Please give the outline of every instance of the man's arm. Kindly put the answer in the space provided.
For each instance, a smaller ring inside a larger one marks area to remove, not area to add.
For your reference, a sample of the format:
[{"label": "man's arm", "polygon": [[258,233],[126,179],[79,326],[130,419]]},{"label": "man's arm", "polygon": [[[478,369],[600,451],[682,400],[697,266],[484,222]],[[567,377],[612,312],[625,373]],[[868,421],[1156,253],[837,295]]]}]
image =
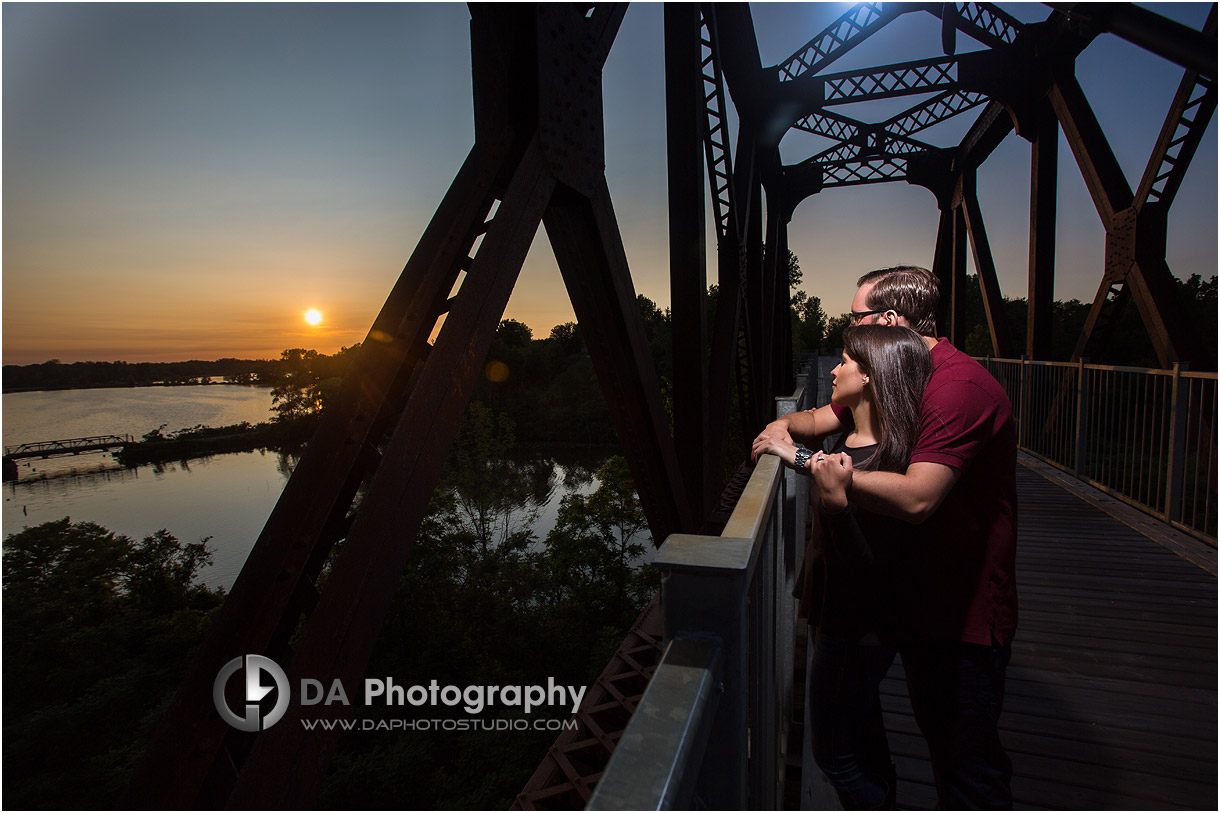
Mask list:
[{"label": "man's arm", "polygon": [[923,523],[937,510],[960,476],[960,470],[939,463],[918,462],[910,464],[905,474],[879,471],[854,471],[849,494],[851,501],[868,510],[915,524]]},{"label": "man's arm", "polygon": [[754,441],[752,447],[752,459],[756,461],[762,453],[769,451],[769,441],[778,441],[784,444],[793,444],[795,439],[809,445],[819,441],[824,437],[846,428],[828,404],[815,410],[794,412],[769,423]]}]

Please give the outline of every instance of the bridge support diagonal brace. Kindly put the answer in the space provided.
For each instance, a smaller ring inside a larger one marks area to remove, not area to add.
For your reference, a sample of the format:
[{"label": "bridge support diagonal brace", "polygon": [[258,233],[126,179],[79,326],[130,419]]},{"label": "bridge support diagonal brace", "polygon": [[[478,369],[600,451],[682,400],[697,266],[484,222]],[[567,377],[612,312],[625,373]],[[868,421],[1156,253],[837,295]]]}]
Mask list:
[{"label": "bridge support diagonal brace", "polygon": [[1180,361],[1197,365],[1202,358],[1201,341],[1178,292],[1175,288],[1172,273],[1162,254],[1141,252],[1137,250],[1136,262],[1127,274],[1126,287],[1130,291],[1158,355],[1158,361],[1167,369]]},{"label": "bridge support diagonal brace", "polygon": [[[545,212],[544,224],[623,447],[654,539],[658,547],[671,532],[697,527],[699,519],[685,493],[674,443],[671,435],[628,268],[626,256],[604,176],[589,197],[562,186]],[[676,422],[688,416],[675,415]]]},{"label": "bridge support diagonal brace", "polygon": [[1036,126],[1036,136],[1031,146],[1030,224],[1027,305],[1027,324],[1026,355],[1034,359],[1046,360],[1050,359],[1055,265],[1058,160],[1058,124],[1051,111],[1045,109],[1040,116]]},{"label": "bridge support diagonal brace", "polygon": [[[288,674],[290,685],[298,685],[303,678],[341,681],[347,687],[359,685],[439,475],[502,315],[555,184],[535,139],[517,164],[508,188],[395,429],[385,453],[305,632]],[[303,709],[295,697],[282,721],[259,735],[228,804],[241,808],[302,808],[316,796],[342,729],[302,736]],[[347,707],[326,707],[341,715]]]},{"label": "bridge support diagonal brace", "polygon": [[968,236],[964,207],[960,203],[953,209],[952,278],[950,291],[951,303],[951,320],[950,339],[955,346],[961,348],[965,346],[967,335],[966,326],[966,299]]},{"label": "bridge support diagonal brace", "polygon": [[938,229],[935,243],[932,270],[940,285],[940,298],[937,316],[938,328],[937,335],[949,336],[952,317],[951,289],[952,284],[954,239],[953,238],[954,210],[951,205],[941,200],[938,195],[939,211]]},{"label": "bridge support diagonal brace", "polygon": [[1109,231],[1117,214],[1131,206],[1133,194],[1100,125],[1075,77],[1067,74],[1057,78],[1050,91],[1048,98],[1076,160],[1104,227]]},{"label": "bridge support diagonal brace", "polygon": [[473,227],[482,221],[490,205],[492,180],[505,157],[506,138],[496,145],[475,145],[387,299],[338,394],[279,499],[198,654],[193,661],[132,780],[122,805],[157,809],[221,806],[237,777],[228,748],[246,748],[245,736],[228,727],[212,706],[212,684],[221,666],[236,655],[259,653],[275,657],[305,610],[303,595],[316,592],[312,583],[334,540],[326,538],[328,530],[344,520],[359,483],[371,468],[368,451],[382,438],[387,414],[402,407],[393,394],[419,361],[419,345],[426,339],[436,317],[432,302],[443,301],[453,283],[458,261],[469,250]]},{"label": "bridge support diagonal brace", "polygon": [[[1088,313],[1075,347],[1071,356],[1071,361],[1076,362],[1085,357],[1087,353],[1095,331],[1101,322],[1101,315],[1115,284],[1107,278],[1102,281]],[[1124,298],[1115,301],[1113,309],[1110,315],[1112,323],[1116,321],[1126,300]],[[1124,286],[1122,293],[1124,297],[1128,294]],[[1093,361],[1100,361],[1098,357]]]},{"label": "bridge support diagonal brace", "polygon": [[974,170],[968,170],[963,179],[964,194],[962,206],[979,281],[994,354],[1002,359],[1014,357],[1010,329],[992,255],[977,196],[976,177]]},{"label": "bridge support diagonal brace", "polygon": [[705,306],[707,282],[705,247],[706,220],[705,215],[703,151],[705,107],[701,66],[700,24],[701,16],[698,4],[669,4],[664,7],[665,45],[666,112],[670,278],[673,336],[673,402],[675,415],[682,416],[673,428],[687,495],[692,499],[696,515],[702,518],[710,507],[712,497],[710,459],[714,442],[710,431],[707,368],[704,359],[707,325]]},{"label": "bridge support diagonal brace", "polygon": [[965,308],[964,286],[966,281],[967,230],[962,205],[942,204],[935,250],[934,272],[938,278],[941,290],[940,312],[938,316],[940,334],[948,337],[955,347],[964,346]]}]

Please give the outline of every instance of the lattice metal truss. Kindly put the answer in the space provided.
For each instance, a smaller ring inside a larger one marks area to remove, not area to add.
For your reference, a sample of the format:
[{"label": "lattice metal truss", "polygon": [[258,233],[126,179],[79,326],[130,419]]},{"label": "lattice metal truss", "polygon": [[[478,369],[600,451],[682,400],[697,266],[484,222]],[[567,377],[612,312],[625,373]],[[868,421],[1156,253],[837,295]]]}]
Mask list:
[{"label": "lattice metal truss", "polygon": [[704,86],[705,116],[706,126],[704,140],[711,184],[715,223],[718,243],[728,239],[734,215],[732,203],[731,184],[733,172],[726,115],[727,105],[723,76],[717,55],[715,25],[707,16],[701,14],[700,40],[701,58],[701,74]]},{"label": "lattice metal truss", "polygon": [[882,128],[896,137],[900,135],[908,135],[930,127],[966,111],[985,104],[987,100],[986,94],[978,92],[956,89],[939,94],[933,98],[916,105],[886,121],[881,124]]},{"label": "lattice metal truss", "polygon": [[955,3],[944,5],[953,7],[957,16],[955,23],[956,28],[963,31],[984,44],[991,46],[1013,45],[1021,28],[1021,23],[1017,20],[992,4],[982,3]]},{"label": "lattice metal truss", "polygon": [[957,60],[953,56],[876,68],[865,72],[857,71],[828,75],[819,77],[823,83],[822,104],[828,105],[861,102],[907,95],[919,94],[941,89],[957,89]]},{"label": "lattice metal truss", "polygon": [[778,65],[780,81],[789,81],[810,73],[818,72],[869,36],[882,28],[900,12],[893,8],[902,4],[888,3],[861,3],[854,7],[790,57]]},{"label": "lattice metal truss", "polygon": [[1191,159],[1216,108],[1216,91],[1213,81],[1192,73],[1185,78],[1179,91],[1180,103],[1174,103],[1180,110],[1175,120],[1171,118],[1166,132],[1164,146],[1158,150],[1159,160],[1148,165],[1152,174],[1148,176],[1135,197],[1169,206],[1179,188]]}]

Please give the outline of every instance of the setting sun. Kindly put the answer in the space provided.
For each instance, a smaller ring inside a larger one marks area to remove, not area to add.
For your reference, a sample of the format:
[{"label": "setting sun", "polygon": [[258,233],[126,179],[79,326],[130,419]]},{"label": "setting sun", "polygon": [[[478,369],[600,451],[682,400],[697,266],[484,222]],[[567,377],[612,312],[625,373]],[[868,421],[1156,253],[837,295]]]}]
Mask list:
[{"label": "setting sun", "polygon": [[321,312],[315,309],[305,311],[304,318],[307,323],[315,326],[321,323],[323,318]]}]

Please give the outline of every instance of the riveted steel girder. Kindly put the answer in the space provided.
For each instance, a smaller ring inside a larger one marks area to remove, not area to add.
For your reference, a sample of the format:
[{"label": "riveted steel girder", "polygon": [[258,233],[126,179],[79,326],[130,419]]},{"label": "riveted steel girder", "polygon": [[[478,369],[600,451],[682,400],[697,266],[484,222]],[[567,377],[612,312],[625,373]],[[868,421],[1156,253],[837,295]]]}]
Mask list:
[{"label": "riveted steel girder", "polygon": [[[703,516],[707,485],[710,459],[707,366],[704,360],[707,332],[704,293],[707,287],[705,247],[705,190],[704,159],[706,153],[719,242],[727,239],[731,211],[727,121],[721,99],[716,98],[718,70],[710,44],[704,46],[701,10],[698,4],[668,4],[664,8],[666,75],[667,161],[669,209],[670,286],[674,356],[684,361],[674,366],[674,412],[687,417],[675,423],[674,431],[685,487],[696,501],[696,513]],[[709,73],[712,78],[710,105],[706,86]]]}]

